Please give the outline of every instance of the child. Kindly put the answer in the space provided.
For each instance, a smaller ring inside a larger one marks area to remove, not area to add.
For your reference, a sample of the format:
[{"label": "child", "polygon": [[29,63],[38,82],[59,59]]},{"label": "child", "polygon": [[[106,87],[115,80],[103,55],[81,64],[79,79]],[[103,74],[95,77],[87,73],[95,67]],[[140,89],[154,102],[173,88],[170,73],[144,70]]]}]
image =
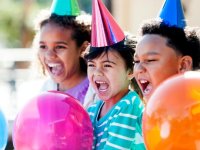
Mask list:
[{"label": "child", "polygon": [[[62,91],[69,94],[74,97],[78,100],[83,104],[89,86],[89,82],[87,76],[87,66],[85,61],[82,57],[82,53],[84,52],[90,41],[91,35],[91,28],[90,21],[88,21],[89,15],[79,15],[78,6],[72,6],[67,3],[62,3],[62,1],[54,1],[51,9],[51,13],[43,15],[44,17],[40,15],[40,19],[38,25],[35,43],[39,46],[38,56],[42,66],[44,75],[47,71],[51,78],[43,85],[42,91],[55,90]],[[67,6],[71,6],[71,10],[66,10],[70,8]],[[76,2],[72,4],[77,4]]]},{"label": "child", "polygon": [[91,118],[93,124],[94,130],[95,139],[94,144],[94,149],[129,149],[137,147],[137,142],[142,148],[143,146],[141,134],[141,120],[143,109],[143,105],[139,97],[135,92],[128,89],[130,82],[133,77],[132,72],[132,58],[134,52],[132,48],[125,44],[125,41],[117,44],[109,47],[103,48],[100,50],[91,52],[85,56],[88,61],[88,77],[100,100],[89,108],[88,112]]},{"label": "child", "polygon": [[[145,101],[148,101],[153,92],[158,85],[166,79],[176,74],[182,73],[190,70],[194,70],[200,68],[200,47],[199,40],[196,33],[195,29],[190,31],[185,26],[184,19],[180,17],[180,22],[177,18],[177,23],[170,22],[170,20],[166,20],[165,16],[162,16],[162,20],[151,20],[143,24],[141,28],[141,38],[137,44],[135,53],[134,58],[134,72],[136,80],[142,91]],[[165,14],[172,12],[169,9],[167,13],[160,13]],[[176,3],[178,1],[171,1],[172,3]],[[177,14],[182,14],[181,12]],[[164,6],[167,7],[167,5]]]},{"label": "child", "polygon": [[[95,1],[93,3],[93,12],[92,16],[94,25],[98,23],[100,27],[92,26],[92,39],[91,46],[88,53],[85,56],[88,63],[88,77],[91,84],[96,93],[100,99],[100,100],[95,103],[88,108],[88,112],[90,116],[93,125],[94,131],[94,140],[93,149],[103,149],[107,150],[116,149],[145,149],[142,138],[141,133],[141,121],[143,109],[143,104],[136,92],[129,90],[130,83],[133,77],[133,66],[134,42],[130,42],[129,38],[123,39],[125,38],[124,34],[113,19],[101,1]],[[103,16],[109,18],[105,24],[102,24]],[[108,22],[113,26],[106,28]],[[112,31],[112,36],[109,35],[109,31]],[[101,13],[102,18],[98,18]],[[103,11],[99,13],[98,10]],[[112,37],[116,35],[119,36]]]}]

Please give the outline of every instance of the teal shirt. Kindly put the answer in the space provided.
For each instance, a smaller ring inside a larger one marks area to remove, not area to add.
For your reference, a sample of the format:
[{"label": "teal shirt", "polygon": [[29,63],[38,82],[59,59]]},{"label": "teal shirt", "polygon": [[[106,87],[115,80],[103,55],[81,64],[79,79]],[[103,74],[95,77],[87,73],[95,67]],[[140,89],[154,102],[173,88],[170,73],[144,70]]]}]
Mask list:
[{"label": "teal shirt", "polygon": [[102,100],[97,101],[96,103],[92,105],[88,108],[88,112],[93,125],[94,133],[94,138],[93,149],[106,150],[114,150],[112,149],[127,150],[133,149],[140,150],[144,150],[145,148],[142,135],[141,125],[142,115],[144,107],[143,104],[138,96],[135,92],[131,91],[126,95],[118,102],[117,102],[107,114],[98,120],[98,118],[100,110],[104,103]]}]

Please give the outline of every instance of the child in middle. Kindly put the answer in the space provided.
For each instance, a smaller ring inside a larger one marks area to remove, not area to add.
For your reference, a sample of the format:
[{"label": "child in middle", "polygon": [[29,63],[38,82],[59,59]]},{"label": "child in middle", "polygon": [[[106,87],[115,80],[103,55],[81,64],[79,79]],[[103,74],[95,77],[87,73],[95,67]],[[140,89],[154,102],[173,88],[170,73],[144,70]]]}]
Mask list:
[{"label": "child in middle", "polygon": [[[100,100],[95,103],[88,108],[88,112],[90,116],[93,125],[94,131],[94,140],[93,149],[103,149],[107,150],[112,149],[145,149],[142,136],[141,125],[142,112],[144,107],[142,102],[136,92],[129,90],[130,83],[133,76],[133,59],[135,42],[127,37],[125,37],[123,32],[114,20],[106,8],[100,0],[93,0],[93,11],[92,18],[93,22],[92,27],[92,39],[91,46],[88,52],[85,56],[88,63],[88,76],[89,80]],[[103,11],[98,13],[98,10]]]}]

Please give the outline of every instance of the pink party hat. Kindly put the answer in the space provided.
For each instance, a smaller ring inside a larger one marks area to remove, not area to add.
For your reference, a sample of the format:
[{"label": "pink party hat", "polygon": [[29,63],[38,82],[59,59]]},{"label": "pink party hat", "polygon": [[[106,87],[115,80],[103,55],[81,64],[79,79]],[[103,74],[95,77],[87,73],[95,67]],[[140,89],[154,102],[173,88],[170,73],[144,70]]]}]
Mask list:
[{"label": "pink party hat", "polygon": [[103,47],[110,46],[124,40],[125,36],[123,31],[122,30],[116,22],[113,17],[103,3],[102,0],[92,0],[92,31],[91,46],[94,47]]}]

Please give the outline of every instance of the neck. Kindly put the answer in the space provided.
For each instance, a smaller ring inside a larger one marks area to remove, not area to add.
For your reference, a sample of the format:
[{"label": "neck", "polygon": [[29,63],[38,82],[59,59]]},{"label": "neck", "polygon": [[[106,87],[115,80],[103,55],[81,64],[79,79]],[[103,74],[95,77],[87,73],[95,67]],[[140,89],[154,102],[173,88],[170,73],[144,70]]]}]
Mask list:
[{"label": "neck", "polygon": [[80,74],[76,76],[74,76],[71,78],[64,81],[60,83],[58,83],[57,90],[61,91],[65,91],[74,87],[81,83],[86,77],[86,74]]},{"label": "neck", "polygon": [[121,100],[121,98],[125,96],[129,91],[128,89],[124,89],[126,90],[122,91],[110,99],[105,101],[103,102],[105,102],[103,106],[102,107],[100,114],[100,118],[106,115],[107,112],[108,114],[108,112],[115,104]]}]

